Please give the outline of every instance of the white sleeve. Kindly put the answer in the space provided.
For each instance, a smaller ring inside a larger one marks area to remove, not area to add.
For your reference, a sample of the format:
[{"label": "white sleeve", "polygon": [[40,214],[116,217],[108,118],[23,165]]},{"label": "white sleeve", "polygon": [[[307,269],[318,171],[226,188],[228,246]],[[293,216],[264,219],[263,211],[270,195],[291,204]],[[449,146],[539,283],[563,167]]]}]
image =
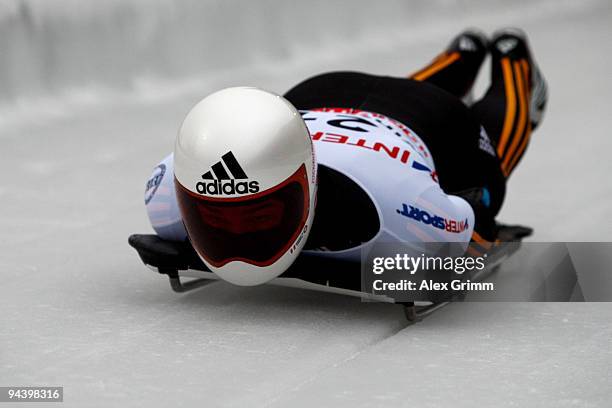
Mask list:
[{"label": "white sleeve", "polygon": [[158,236],[166,240],[179,241],[184,241],[187,237],[176,198],[174,185],[173,162],[173,153],[166,157],[154,168],[152,173],[146,184],[144,197],[147,213],[151,224]]}]

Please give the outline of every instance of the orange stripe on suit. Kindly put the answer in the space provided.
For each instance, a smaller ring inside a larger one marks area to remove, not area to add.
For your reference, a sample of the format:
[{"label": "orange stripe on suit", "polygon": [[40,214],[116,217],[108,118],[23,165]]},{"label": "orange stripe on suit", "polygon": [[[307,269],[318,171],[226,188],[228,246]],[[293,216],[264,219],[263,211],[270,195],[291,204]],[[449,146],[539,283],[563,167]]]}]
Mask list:
[{"label": "orange stripe on suit", "polygon": [[518,97],[520,109],[519,114],[519,119],[509,148],[506,150],[502,159],[503,160],[502,169],[505,175],[508,176],[510,172],[510,162],[520,142],[524,132],[527,117],[528,101],[527,102],[526,87],[524,81],[524,76],[519,62],[514,62],[514,72],[517,84]]},{"label": "orange stripe on suit", "polygon": [[511,65],[508,58],[503,58],[501,61],[502,68],[505,86],[506,100],[506,113],[502,132],[498,146],[498,156],[503,158],[503,153],[508,141],[511,131],[513,127],[516,109],[516,100],[515,89]]},{"label": "orange stripe on suit", "polygon": [[[531,123],[528,119],[527,131],[526,129],[525,135],[517,151],[512,159],[509,163],[508,170],[509,174],[515,167],[519,160],[522,156],[527,146],[528,142],[530,138],[532,127]],[[526,60],[522,60],[521,63],[525,80],[526,97],[528,102],[530,97],[529,80],[529,68]],[[528,104],[526,109],[529,109]]]},{"label": "orange stripe on suit", "polygon": [[460,58],[460,54],[458,52],[454,52],[450,54],[444,54],[436,59],[429,66],[418,72],[412,75],[411,78],[418,81],[423,81],[432,76],[436,73],[448,66]]}]

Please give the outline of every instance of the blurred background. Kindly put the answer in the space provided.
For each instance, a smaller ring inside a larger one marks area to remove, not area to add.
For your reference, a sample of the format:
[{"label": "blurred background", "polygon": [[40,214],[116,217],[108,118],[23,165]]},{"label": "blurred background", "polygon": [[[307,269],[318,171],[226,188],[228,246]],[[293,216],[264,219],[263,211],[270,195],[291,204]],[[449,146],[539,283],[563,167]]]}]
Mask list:
[{"label": "blurred background", "polygon": [[[500,27],[519,26],[527,31],[536,58],[550,86],[548,112],[509,184],[501,221],[535,227],[534,241],[610,241],[612,237],[612,171],[609,103],[612,92],[612,3],[606,0],[431,0],[427,1],[303,0],[0,0],[0,173],[0,279],[0,385],[64,385],[67,406],[190,406],[204,401],[213,406],[402,405],[441,406],[603,406],[610,401],[610,304],[453,304],[420,324],[406,328],[401,309],[392,305],[369,304],[341,297],[273,287],[237,288],[220,282],[183,297],[171,292],[165,280],[146,269],[126,242],[129,234],[151,232],[143,201],[144,185],[154,165],[172,150],[177,128],[192,105],[211,92],[227,86],[253,85],[281,93],[306,77],[328,70],[350,70],[405,76],[427,63],[464,27],[478,27],[489,33]],[[488,68],[485,63],[477,84],[478,93],[487,87]],[[457,398],[469,389],[470,399]]]}]

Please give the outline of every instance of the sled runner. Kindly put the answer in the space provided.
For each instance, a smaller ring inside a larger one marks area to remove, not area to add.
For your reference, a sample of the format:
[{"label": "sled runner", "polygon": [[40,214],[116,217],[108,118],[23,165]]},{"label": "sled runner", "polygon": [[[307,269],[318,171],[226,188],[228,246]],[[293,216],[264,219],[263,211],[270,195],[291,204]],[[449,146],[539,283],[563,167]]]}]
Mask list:
[{"label": "sled runner", "polygon": [[[432,299],[428,301],[409,302],[401,303],[388,296],[362,291],[361,266],[359,262],[327,258],[303,252],[286,272],[269,282],[274,285],[306,289],[357,297],[364,300],[391,303],[400,303],[404,306],[406,318],[412,322],[427,316],[452,301],[461,299],[462,293],[456,293],[444,299]],[[197,289],[221,279],[206,267],[188,241],[183,242],[167,241],[153,234],[135,234],[130,236],[128,242],[138,253],[144,264],[156,272],[168,276],[171,288],[176,292],[183,293]],[[515,244],[495,246],[488,254],[487,268],[469,276],[472,281],[483,280],[498,269],[502,262],[518,250],[522,239],[532,234],[532,229],[527,227],[500,225],[498,238],[505,243],[510,242]]]}]

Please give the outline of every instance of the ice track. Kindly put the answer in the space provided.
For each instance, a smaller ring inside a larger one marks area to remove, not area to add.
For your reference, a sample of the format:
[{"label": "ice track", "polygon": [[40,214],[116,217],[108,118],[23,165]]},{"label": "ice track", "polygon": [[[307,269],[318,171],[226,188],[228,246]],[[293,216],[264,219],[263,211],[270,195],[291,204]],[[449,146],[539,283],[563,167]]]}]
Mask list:
[{"label": "ice track", "polygon": [[[306,46],[284,59],[276,53],[270,65],[253,57],[249,66],[195,80],[175,80],[123,93],[97,78],[102,90],[54,94],[45,87],[14,88],[0,110],[1,175],[0,252],[0,385],[64,385],[64,406],[272,406],[385,406],[606,407],[612,398],[612,303],[563,304],[491,303],[452,304],[417,324],[407,328],[400,306],[366,303],[351,298],[276,287],[239,288],[220,282],[183,296],[171,292],[165,279],[144,268],[126,240],[130,233],[150,231],[142,200],[144,182],[155,162],[171,150],[177,127],[190,106],[204,94],[231,84],[253,84],[280,92],[302,78],[324,70],[347,69],[402,75],[430,59],[456,31],[469,25],[491,30],[501,25],[520,25],[526,29],[551,89],[549,110],[542,129],[535,133],[525,159],[511,181],[501,220],[534,226],[536,241],[608,241],[612,240],[611,125],[609,107],[612,88],[609,67],[612,62],[612,6],[606,1],[521,3],[517,8],[479,8],[477,2],[446,3],[474,8],[455,17],[419,9],[420,22],[398,29],[398,18],[392,30],[365,31],[351,43],[341,39],[336,46],[322,51]],[[25,2],[36,10],[43,2]],[[53,79],[64,85],[69,77]]]}]

